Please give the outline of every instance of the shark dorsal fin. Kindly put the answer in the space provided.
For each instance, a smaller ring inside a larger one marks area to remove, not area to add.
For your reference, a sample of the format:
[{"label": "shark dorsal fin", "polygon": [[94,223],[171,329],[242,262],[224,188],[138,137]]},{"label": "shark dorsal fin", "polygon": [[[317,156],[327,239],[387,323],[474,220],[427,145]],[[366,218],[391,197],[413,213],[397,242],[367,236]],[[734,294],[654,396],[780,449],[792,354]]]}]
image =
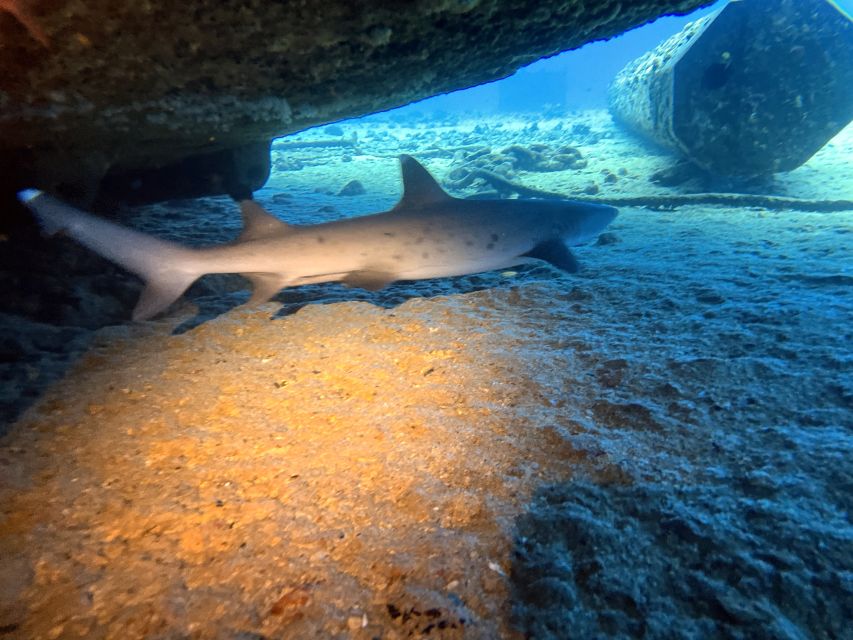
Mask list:
[{"label": "shark dorsal fin", "polygon": [[256,240],[275,236],[279,236],[292,230],[293,226],[286,224],[265,210],[256,202],[252,200],[242,200],[240,205],[243,221],[243,230],[237,241]]},{"label": "shark dorsal fin", "polygon": [[418,207],[452,199],[441,187],[435,179],[416,159],[411,156],[403,154],[399,156],[401,165],[403,185],[403,196],[394,209]]}]

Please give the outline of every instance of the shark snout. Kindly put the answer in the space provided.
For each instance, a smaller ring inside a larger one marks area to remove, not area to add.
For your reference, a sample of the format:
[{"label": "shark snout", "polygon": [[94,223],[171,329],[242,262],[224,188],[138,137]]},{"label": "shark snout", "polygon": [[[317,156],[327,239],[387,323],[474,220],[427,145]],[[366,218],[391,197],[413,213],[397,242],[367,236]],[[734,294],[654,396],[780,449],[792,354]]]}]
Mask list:
[{"label": "shark snout", "polygon": [[590,204],[591,210],[588,215],[588,221],[591,231],[596,233],[605,229],[618,215],[618,208],[607,205]]},{"label": "shark snout", "polygon": [[579,222],[578,227],[579,242],[585,242],[595,238],[618,216],[618,209],[609,205],[591,204],[584,203],[577,205],[580,209],[577,213]]}]

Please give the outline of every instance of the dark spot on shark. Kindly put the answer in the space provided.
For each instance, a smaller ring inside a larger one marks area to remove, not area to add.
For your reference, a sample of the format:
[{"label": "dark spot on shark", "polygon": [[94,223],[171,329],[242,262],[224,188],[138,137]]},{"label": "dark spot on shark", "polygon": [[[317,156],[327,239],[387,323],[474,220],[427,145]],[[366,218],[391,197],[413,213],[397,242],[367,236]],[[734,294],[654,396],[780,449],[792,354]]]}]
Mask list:
[{"label": "dark spot on shark", "polygon": [[495,246],[494,242],[489,242],[491,243],[486,244],[486,249],[489,250],[493,250]]},{"label": "dark spot on shark", "polygon": [[497,242],[499,239],[499,235],[496,233],[492,233],[490,237],[492,241],[493,242]]},{"label": "dark spot on shark", "polygon": [[384,232],[383,236],[384,235],[391,238],[396,237],[396,233],[392,232]]},{"label": "dark spot on shark", "polygon": [[397,261],[401,261],[403,259],[401,254],[395,254],[391,256],[393,257],[392,258]]},{"label": "dark spot on shark", "polygon": [[474,245],[474,241],[469,239],[465,241],[465,245],[470,247]]},{"label": "dark spot on shark", "polygon": [[423,259],[428,259],[430,254],[428,252],[424,252],[421,254]]},{"label": "dark spot on shark", "polygon": [[423,236],[419,236],[415,239],[414,243],[417,244],[421,244],[424,242],[424,238]]},{"label": "dark spot on shark", "polygon": [[318,243],[325,243],[325,238],[322,236],[317,236],[316,239]]}]

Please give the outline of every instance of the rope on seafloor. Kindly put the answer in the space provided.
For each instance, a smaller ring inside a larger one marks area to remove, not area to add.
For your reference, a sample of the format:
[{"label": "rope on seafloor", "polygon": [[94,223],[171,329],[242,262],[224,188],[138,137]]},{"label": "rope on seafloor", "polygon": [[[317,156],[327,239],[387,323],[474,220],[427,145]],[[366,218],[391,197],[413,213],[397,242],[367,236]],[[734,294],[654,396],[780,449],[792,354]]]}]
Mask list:
[{"label": "rope on seafloor", "polygon": [[[819,212],[832,212],[853,210],[853,200],[816,200],[753,194],[725,193],[696,193],[694,194],[608,197],[570,196],[572,200],[597,204],[606,204],[614,206],[631,206],[662,210],[674,209],[682,206],[703,205],[717,205],[739,207],[757,207],[772,210],[795,210]],[[525,186],[515,183],[487,170],[473,169],[465,181],[470,182],[471,177],[481,178],[502,194],[517,192],[518,196],[548,199],[567,199],[566,195]]]},{"label": "rope on seafloor", "polygon": [[272,149],[278,151],[294,150],[298,149],[307,148],[313,149],[320,148],[343,147],[357,147],[358,141],[354,138],[345,138],[337,138],[318,140],[274,140],[271,145]]}]

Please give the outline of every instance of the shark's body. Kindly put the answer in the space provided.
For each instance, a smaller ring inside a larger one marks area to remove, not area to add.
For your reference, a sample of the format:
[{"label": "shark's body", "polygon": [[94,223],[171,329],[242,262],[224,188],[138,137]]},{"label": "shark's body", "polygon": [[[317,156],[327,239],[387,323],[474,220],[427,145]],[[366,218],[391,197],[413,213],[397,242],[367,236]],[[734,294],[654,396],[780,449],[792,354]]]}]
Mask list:
[{"label": "shark's body", "polygon": [[245,230],[235,242],[217,247],[194,249],[165,241],[79,211],[41,192],[27,191],[20,194],[48,232],[63,231],[96,252],[142,277],[147,284],[133,313],[134,320],[145,320],[169,307],[199,276],[211,273],[241,273],[254,283],[253,303],[267,300],[283,287],[334,281],[376,290],[394,281],[464,275],[504,268],[535,260],[544,260],[568,271],[577,271],[577,264],[568,247],[596,237],[618,214],[614,207],[557,200],[464,200],[450,197],[415,159],[405,155],[400,157],[403,175],[404,195],[394,208],[386,212],[315,225],[291,226],[277,219],[251,200],[241,202]]}]

